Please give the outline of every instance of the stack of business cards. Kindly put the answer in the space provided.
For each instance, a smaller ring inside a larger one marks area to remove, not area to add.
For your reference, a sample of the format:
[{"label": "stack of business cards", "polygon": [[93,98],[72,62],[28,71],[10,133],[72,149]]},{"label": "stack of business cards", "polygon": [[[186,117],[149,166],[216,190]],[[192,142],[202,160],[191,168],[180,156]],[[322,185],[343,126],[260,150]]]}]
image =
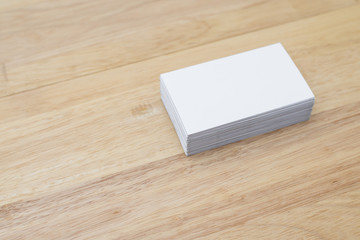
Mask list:
[{"label": "stack of business cards", "polygon": [[314,95],[301,74],[288,54],[281,44],[275,44],[227,57],[188,67],[160,75],[160,85],[161,97],[174,126],[186,155],[190,155],[271,131],[309,119],[314,102]]}]

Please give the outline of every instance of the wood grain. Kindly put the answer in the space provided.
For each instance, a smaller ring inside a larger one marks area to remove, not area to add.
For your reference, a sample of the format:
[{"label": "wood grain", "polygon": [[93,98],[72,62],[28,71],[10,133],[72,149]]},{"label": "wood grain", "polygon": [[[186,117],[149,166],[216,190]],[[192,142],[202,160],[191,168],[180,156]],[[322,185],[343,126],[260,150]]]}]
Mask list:
[{"label": "wood grain", "polygon": [[[0,102],[0,239],[262,239],[360,239],[360,107],[360,5],[354,1],[284,1],[179,1],[118,1],[96,2],[80,1],[19,0],[12,2],[0,1],[0,64],[0,89],[2,96]],[[308,82],[316,97],[313,115],[309,121],[189,157],[185,157],[174,130],[160,99],[158,78],[160,73],[248,50],[281,41]],[[91,16],[88,26],[84,21]]]},{"label": "wood grain", "polygon": [[4,11],[0,16],[0,28],[2,32],[0,36],[0,60],[8,65],[8,84],[0,90],[0,96],[3,96],[97,72],[155,57],[241,34],[315,15],[354,4],[354,0],[325,0],[309,1],[306,5],[298,0],[275,0],[271,1],[255,0],[238,1],[234,0],[226,0],[222,1],[212,0],[193,1],[189,0],[177,1],[125,1],[111,0],[105,1],[68,0],[53,2],[43,1],[27,4],[16,11]]}]

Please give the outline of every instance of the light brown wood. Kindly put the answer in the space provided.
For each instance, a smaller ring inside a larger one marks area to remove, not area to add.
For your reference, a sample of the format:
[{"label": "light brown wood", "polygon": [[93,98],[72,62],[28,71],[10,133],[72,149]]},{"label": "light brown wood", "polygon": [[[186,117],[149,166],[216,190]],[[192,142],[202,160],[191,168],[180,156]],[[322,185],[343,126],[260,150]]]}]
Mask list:
[{"label": "light brown wood", "polygon": [[[0,68],[0,165],[0,239],[260,239],[360,239],[360,5],[355,1],[305,1],[287,0],[265,1],[113,1],[106,2],[87,1],[18,0],[11,3],[0,1]],[[172,125],[160,100],[158,78],[160,73],[281,41],[308,82],[317,99],[310,121],[189,157],[185,157]]]},{"label": "light brown wood", "polygon": [[271,1],[255,0],[238,1],[234,0],[208,0],[194,1],[190,0],[174,1],[157,1],[149,0],[127,1],[110,0],[105,3],[101,1],[74,0],[56,1],[39,1],[29,2],[25,1],[25,6],[19,10],[3,11],[0,16],[0,61],[6,64],[8,78],[11,79],[6,86],[0,89],[0,96],[7,95],[58,82],[155,57],[211,42],[302,18],[319,14],[353,4],[355,0],[317,0],[302,4],[302,0],[275,0]]}]

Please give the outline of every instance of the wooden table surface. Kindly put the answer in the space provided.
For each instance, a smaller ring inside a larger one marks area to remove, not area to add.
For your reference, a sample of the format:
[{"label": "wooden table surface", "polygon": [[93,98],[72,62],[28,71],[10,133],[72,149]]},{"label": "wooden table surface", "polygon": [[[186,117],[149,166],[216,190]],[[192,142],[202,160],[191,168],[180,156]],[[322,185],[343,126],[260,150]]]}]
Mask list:
[{"label": "wooden table surface", "polygon": [[[70,0],[0,0],[0,239],[274,239],[360,239],[360,2],[356,0],[241,0],[173,0],[104,1]],[[189,157],[185,156],[171,122],[160,99],[158,74],[270,44],[282,42],[315,94],[316,100],[312,115],[309,121]]]}]

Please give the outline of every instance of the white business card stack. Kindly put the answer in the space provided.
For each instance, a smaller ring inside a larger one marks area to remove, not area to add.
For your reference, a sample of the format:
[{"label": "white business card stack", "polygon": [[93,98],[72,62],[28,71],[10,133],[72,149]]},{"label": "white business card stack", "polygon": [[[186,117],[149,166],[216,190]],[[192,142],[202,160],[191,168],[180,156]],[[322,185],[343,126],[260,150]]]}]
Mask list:
[{"label": "white business card stack", "polygon": [[278,43],[272,45],[177,70],[160,75],[160,86],[161,98],[172,121],[186,155],[190,155],[271,131],[309,119],[314,103],[314,95],[294,63],[282,45]]}]

